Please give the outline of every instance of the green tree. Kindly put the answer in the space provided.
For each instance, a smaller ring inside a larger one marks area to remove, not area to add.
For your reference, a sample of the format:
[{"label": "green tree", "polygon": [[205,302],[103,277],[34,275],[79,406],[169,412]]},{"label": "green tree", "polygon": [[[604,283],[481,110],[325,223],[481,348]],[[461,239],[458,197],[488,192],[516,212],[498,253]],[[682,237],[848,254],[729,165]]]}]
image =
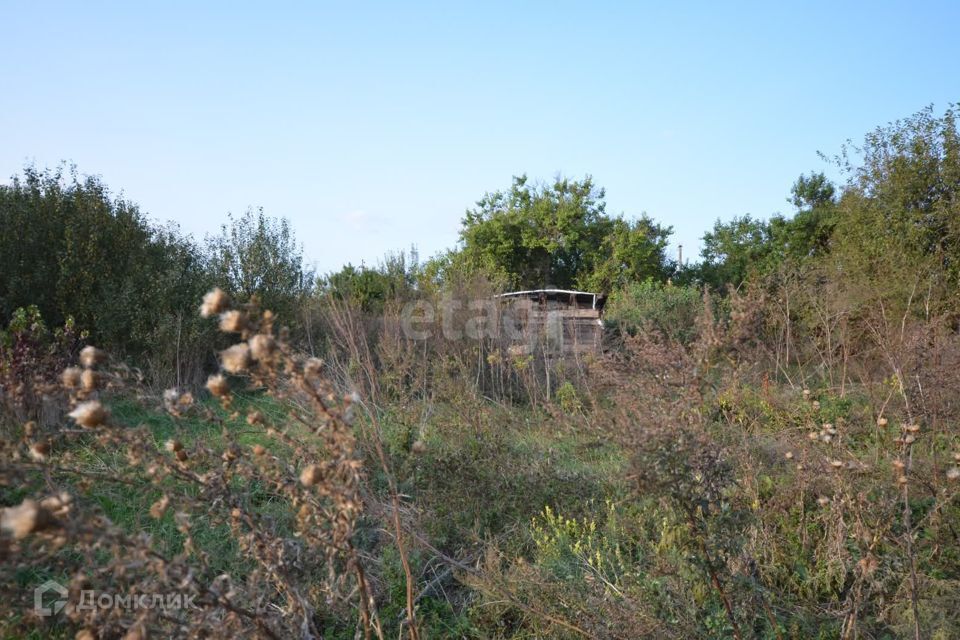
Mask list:
[{"label": "green tree", "polygon": [[790,201],[798,210],[814,209],[827,206],[833,203],[835,194],[835,187],[822,172],[812,173],[808,178],[804,173],[799,177],[791,189],[791,196]]},{"label": "green tree", "polygon": [[837,210],[834,185],[822,173],[813,173],[808,177],[802,174],[792,187],[790,201],[799,211],[790,219],[775,215],[770,222],[772,240],[776,246],[776,253],[780,261],[789,259],[796,262],[827,253],[836,223]]},{"label": "green tree", "polygon": [[340,300],[347,300],[353,302],[364,312],[381,313],[388,301],[407,298],[417,287],[420,272],[419,257],[414,249],[408,255],[402,252],[389,254],[375,267],[368,267],[362,264],[358,267],[348,264],[340,270],[318,279],[318,290],[321,295],[330,295]]},{"label": "green tree", "polygon": [[75,168],[42,171],[28,166],[21,176],[15,176],[9,185],[0,185],[0,309],[0,319],[6,321],[17,308],[35,304],[41,315],[56,327],[72,316],[81,329],[90,331],[91,339],[119,356],[143,354],[152,347],[155,329],[165,316],[183,314],[194,309],[205,282],[202,256],[197,247],[174,227],[161,228],[151,225],[131,201],[112,197],[104,182],[95,177],[81,177]]},{"label": "green tree", "polygon": [[246,301],[256,295],[263,308],[271,310],[289,323],[298,317],[299,303],[310,293],[313,276],[304,267],[301,249],[287,220],[268,218],[262,209],[249,209],[239,218],[229,217],[230,223],[222,226],[220,235],[207,239],[209,272],[215,283],[237,299]]},{"label": "green tree", "polygon": [[837,217],[837,205],[834,186],[823,173],[813,173],[808,177],[802,174],[792,187],[789,201],[799,209],[792,218],[777,214],[765,221],[754,218],[748,214],[724,223],[718,220],[712,229],[703,236],[702,262],[696,269],[700,281],[718,289],[729,285],[737,287],[750,277],[767,275],[784,264],[789,264],[789,268],[797,268],[804,260],[828,253]]},{"label": "green tree", "polygon": [[872,264],[879,256],[903,255],[909,262],[926,262],[931,255],[954,281],[960,274],[960,138],[958,134],[956,105],[950,105],[941,117],[936,116],[931,106],[909,117],[879,128],[868,134],[861,145],[847,144],[835,161],[848,177],[839,205],[837,240],[851,260]]},{"label": "green tree", "polygon": [[651,279],[662,281],[667,278],[669,270],[666,249],[672,228],[661,226],[644,215],[638,219],[631,221],[621,218],[615,218],[601,246],[592,271],[577,278],[577,284],[591,291],[612,292],[632,283]]},{"label": "green tree", "polygon": [[511,189],[487,194],[464,217],[460,237],[462,250],[452,259],[470,270],[482,271],[517,288],[593,286],[598,287],[615,286],[625,279],[652,276],[661,277],[665,271],[663,252],[670,229],[658,226],[645,217],[633,223],[607,215],[604,190],[596,187],[589,176],[580,181],[559,178],[549,185],[531,185],[526,176],[515,177]]},{"label": "green tree", "polygon": [[753,272],[766,268],[767,262],[773,253],[773,245],[771,241],[771,227],[769,223],[752,217],[748,214],[724,223],[717,219],[712,230],[703,235],[702,261],[699,267],[700,280],[718,289],[728,285],[737,287]]}]

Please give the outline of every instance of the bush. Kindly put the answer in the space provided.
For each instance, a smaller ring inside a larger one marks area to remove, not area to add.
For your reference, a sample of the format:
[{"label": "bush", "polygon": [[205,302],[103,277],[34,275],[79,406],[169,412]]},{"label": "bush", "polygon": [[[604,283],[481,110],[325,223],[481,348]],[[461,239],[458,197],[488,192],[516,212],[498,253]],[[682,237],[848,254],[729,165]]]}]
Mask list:
[{"label": "bush", "polygon": [[9,416],[19,420],[58,419],[59,415],[44,416],[44,398],[50,387],[55,385],[66,365],[75,357],[86,334],[78,331],[72,318],[67,318],[63,327],[50,331],[45,324],[37,307],[32,306],[15,310],[6,331],[0,330],[0,408]]},{"label": "bush", "polygon": [[256,296],[259,304],[291,324],[296,324],[301,312],[304,300],[311,291],[313,275],[304,268],[301,249],[287,220],[268,218],[262,209],[248,210],[238,218],[230,217],[230,225],[223,225],[220,235],[207,239],[207,259],[210,276],[215,284],[237,299],[249,300]]},{"label": "bush", "polygon": [[7,321],[17,308],[34,305],[51,326],[61,326],[72,316],[78,328],[90,332],[91,339],[120,357],[140,358],[153,347],[157,325],[165,316],[181,314],[184,318],[194,318],[196,303],[206,286],[202,260],[197,248],[174,227],[154,227],[131,201],[113,197],[99,178],[79,176],[74,168],[66,175],[62,169],[43,171],[28,167],[22,177],[14,177],[11,185],[0,185],[0,254],[0,320]]},{"label": "bush", "polygon": [[688,344],[696,336],[696,320],[703,306],[702,294],[697,288],[689,286],[678,286],[648,280],[631,284],[613,295],[607,306],[606,319],[628,333],[633,334],[640,332],[655,332],[672,341]]},{"label": "bush", "polygon": [[[44,624],[43,618],[10,622],[11,610],[29,610],[29,589],[15,587],[24,575],[57,577],[69,588],[69,605],[54,623],[77,633],[77,637],[221,637],[318,637],[324,616],[355,621],[356,627],[383,638],[374,598],[354,541],[365,501],[361,492],[365,469],[353,422],[355,397],[339,395],[322,374],[322,364],[295,352],[275,331],[272,314],[247,305],[231,309],[242,326],[238,343],[221,353],[223,373],[211,376],[207,386],[221,407],[198,406],[191,394],[171,390],[163,396],[172,420],[169,438],[161,445],[147,426],[127,423],[123,411],[110,412],[107,401],[128,382],[124,368],[111,366],[105,352],[89,347],[80,352],[79,365],[65,370],[60,391],[71,403],[74,427],[43,433],[26,424],[16,437],[0,440],[0,547],[3,594],[12,605],[3,611],[5,630],[18,637]],[[280,405],[276,412],[253,407],[234,391],[243,379]],[[166,593],[191,607],[130,606],[131,593],[149,597]],[[83,590],[123,598],[127,605],[78,607]],[[207,317],[228,309],[223,292],[212,292],[203,302]],[[397,551],[406,568],[405,552]]]}]

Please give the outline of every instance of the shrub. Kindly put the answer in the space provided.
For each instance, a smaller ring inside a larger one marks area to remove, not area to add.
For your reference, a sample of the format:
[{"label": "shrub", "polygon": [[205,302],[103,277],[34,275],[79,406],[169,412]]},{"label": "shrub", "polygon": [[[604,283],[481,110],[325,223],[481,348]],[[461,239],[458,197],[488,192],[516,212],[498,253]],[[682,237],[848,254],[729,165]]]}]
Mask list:
[{"label": "shrub", "polygon": [[0,408],[19,421],[46,419],[42,421],[58,420],[60,415],[43,416],[44,399],[50,388],[55,386],[67,364],[75,357],[86,334],[78,331],[72,318],[67,318],[63,327],[50,331],[45,324],[37,307],[33,305],[15,310],[6,331],[0,331]]},{"label": "shrub", "polygon": [[[20,604],[29,590],[15,588],[25,572],[61,578],[69,587],[66,617],[82,637],[198,636],[203,637],[316,637],[324,615],[356,620],[356,627],[383,638],[383,626],[376,613],[376,602],[354,542],[364,502],[360,489],[366,471],[352,423],[358,398],[340,395],[323,375],[321,362],[295,352],[274,327],[274,315],[247,304],[233,309],[241,326],[238,343],[221,353],[222,373],[207,382],[222,411],[196,405],[193,394],[173,388],[163,395],[166,409],[174,418],[197,417],[209,435],[202,439],[181,428],[159,446],[146,428],[123,423],[123,414],[109,411],[109,397],[126,384],[125,369],[109,366],[105,352],[87,346],[80,354],[80,365],[64,373],[62,390],[69,400],[74,427],[43,434],[27,424],[15,438],[0,440],[0,499],[6,507],[0,511],[0,581]],[[283,403],[279,414],[261,411],[238,400],[234,388],[243,381]],[[173,594],[191,607],[129,607],[131,597]],[[89,590],[126,599],[128,606],[82,607],[81,594]],[[203,303],[206,316],[228,311],[223,292],[212,292]],[[119,514],[134,507],[126,527],[114,523],[108,514]],[[406,625],[417,638],[413,607],[408,601]],[[26,619],[13,629],[18,635],[43,621]],[[405,551],[398,543],[398,553],[409,580]],[[145,535],[148,530],[168,532],[163,536]]]},{"label": "shrub", "polygon": [[702,293],[694,287],[659,283],[652,280],[648,280],[631,284],[612,296],[606,310],[606,321],[631,334],[642,332],[655,332],[668,339],[686,344],[690,343],[696,335],[696,319],[703,305]]}]

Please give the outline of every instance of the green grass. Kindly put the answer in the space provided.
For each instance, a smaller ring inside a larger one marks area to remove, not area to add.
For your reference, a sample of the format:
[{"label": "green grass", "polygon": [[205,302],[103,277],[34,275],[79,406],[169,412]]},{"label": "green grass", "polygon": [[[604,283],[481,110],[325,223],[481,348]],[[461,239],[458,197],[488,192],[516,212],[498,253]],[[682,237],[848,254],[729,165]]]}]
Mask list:
[{"label": "green grass", "polygon": [[[209,398],[202,407],[211,411],[223,422],[207,421],[197,409],[184,417],[174,417],[160,409],[130,398],[118,397],[110,403],[114,420],[120,424],[146,427],[158,450],[162,450],[165,442],[170,439],[178,439],[188,448],[201,444],[216,450],[227,442],[223,431],[233,432],[241,446],[260,444],[278,454],[281,446],[273,439],[247,424],[244,417],[248,410],[256,409],[273,418],[280,418],[285,414],[276,401],[264,395],[247,395],[236,398],[234,409],[241,415],[236,419]],[[144,475],[132,485],[114,482],[97,482],[81,498],[97,505],[112,522],[131,533],[149,533],[164,554],[175,554],[182,550],[183,536],[175,526],[172,512],[167,512],[160,520],[149,516],[149,507],[165,493],[196,498],[199,487],[186,481],[167,479],[159,488]],[[191,531],[198,548],[210,556],[213,570],[243,575],[251,566],[239,554],[235,543],[225,525],[211,525],[206,519],[196,518]],[[125,463],[120,459],[124,452],[105,453],[88,447],[78,451],[82,471],[105,473]],[[278,503],[263,488],[246,486],[241,488],[259,514],[278,516],[287,512],[287,505]]]},{"label": "green grass", "polygon": [[[284,448],[273,439],[247,424],[244,415],[254,409],[279,422],[287,415],[278,402],[262,394],[237,395],[233,406],[240,417],[233,417],[211,398],[184,417],[174,417],[155,405],[125,396],[111,398],[109,404],[115,423],[131,427],[145,426],[159,452],[169,438],[180,440],[188,448],[201,444],[216,450],[227,442],[223,431],[233,432],[241,446],[260,444],[279,455]],[[63,486],[76,496],[80,502],[95,506],[115,524],[131,534],[149,534],[160,552],[169,556],[182,552],[184,536],[176,527],[171,509],[160,520],[149,516],[150,506],[164,494],[197,497],[198,488],[193,483],[168,478],[158,487],[144,474],[127,483],[104,480],[81,487],[76,484],[76,475],[59,476]],[[214,524],[205,518],[194,518],[191,531],[196,547],[209,558],[211,575],[227,573],[241,578],[254,566],[240,554],[236,542],[226,526]],[[126,465],[123,451],[108,451],[81,443],[76,445],[73,465],[79,471],[106,475]],[[259,486],[239,487],[251,509],[282,524],[290,513],[290,507]],[[54,575],[44,570],[25,569],[16,573],[17,583],[28,593],[38,584],[52,578],[67,583],[69,575]],[[26,495],[46,493],[45,487],[39,485],[0,489],[0,504],[18,504]],[[52,625],[25,637],[45,638],[73,637],[63,626],[52,620]],[[16,616],[0,622],[0,638],[24,637]],[[199,409],[211,410],[223,423],[206,420]],[[7,633],[1,629],[15,629]]]}]

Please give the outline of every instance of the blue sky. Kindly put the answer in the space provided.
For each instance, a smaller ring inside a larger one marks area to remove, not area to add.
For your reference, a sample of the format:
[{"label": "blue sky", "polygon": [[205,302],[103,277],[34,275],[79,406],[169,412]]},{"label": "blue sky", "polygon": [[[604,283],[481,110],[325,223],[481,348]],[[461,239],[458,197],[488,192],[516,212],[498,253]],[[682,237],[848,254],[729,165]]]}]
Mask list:
[{"label": "blue sky", "polygon": [[607,190],[608,211],[633,216],[644,212],[675,229],[674,241],[692,255],[712,221],[746,213],[763,216],[792,210],[785,197],[799,173],[828,168],[815,152],[836,153],[843,141],[933,103],[938,111],[960,98],[960,2],[659,3],[617,2],[338,3],[0,2],[0,58],[4,61],[0,99],[0,174],[5,180],[29,162],[45,167],[72,160],[82,173],[97,174],[159,221],[174,220],[195,237],[216,231],[227,215],[255,205],[292,221],[309,262],[323,273],[346,263],[375,263],[385,252],[417,245],[423,257],[454,245],[463,211],[488,191],[507,187],[515,173],[537,179],[590,174]]}]

